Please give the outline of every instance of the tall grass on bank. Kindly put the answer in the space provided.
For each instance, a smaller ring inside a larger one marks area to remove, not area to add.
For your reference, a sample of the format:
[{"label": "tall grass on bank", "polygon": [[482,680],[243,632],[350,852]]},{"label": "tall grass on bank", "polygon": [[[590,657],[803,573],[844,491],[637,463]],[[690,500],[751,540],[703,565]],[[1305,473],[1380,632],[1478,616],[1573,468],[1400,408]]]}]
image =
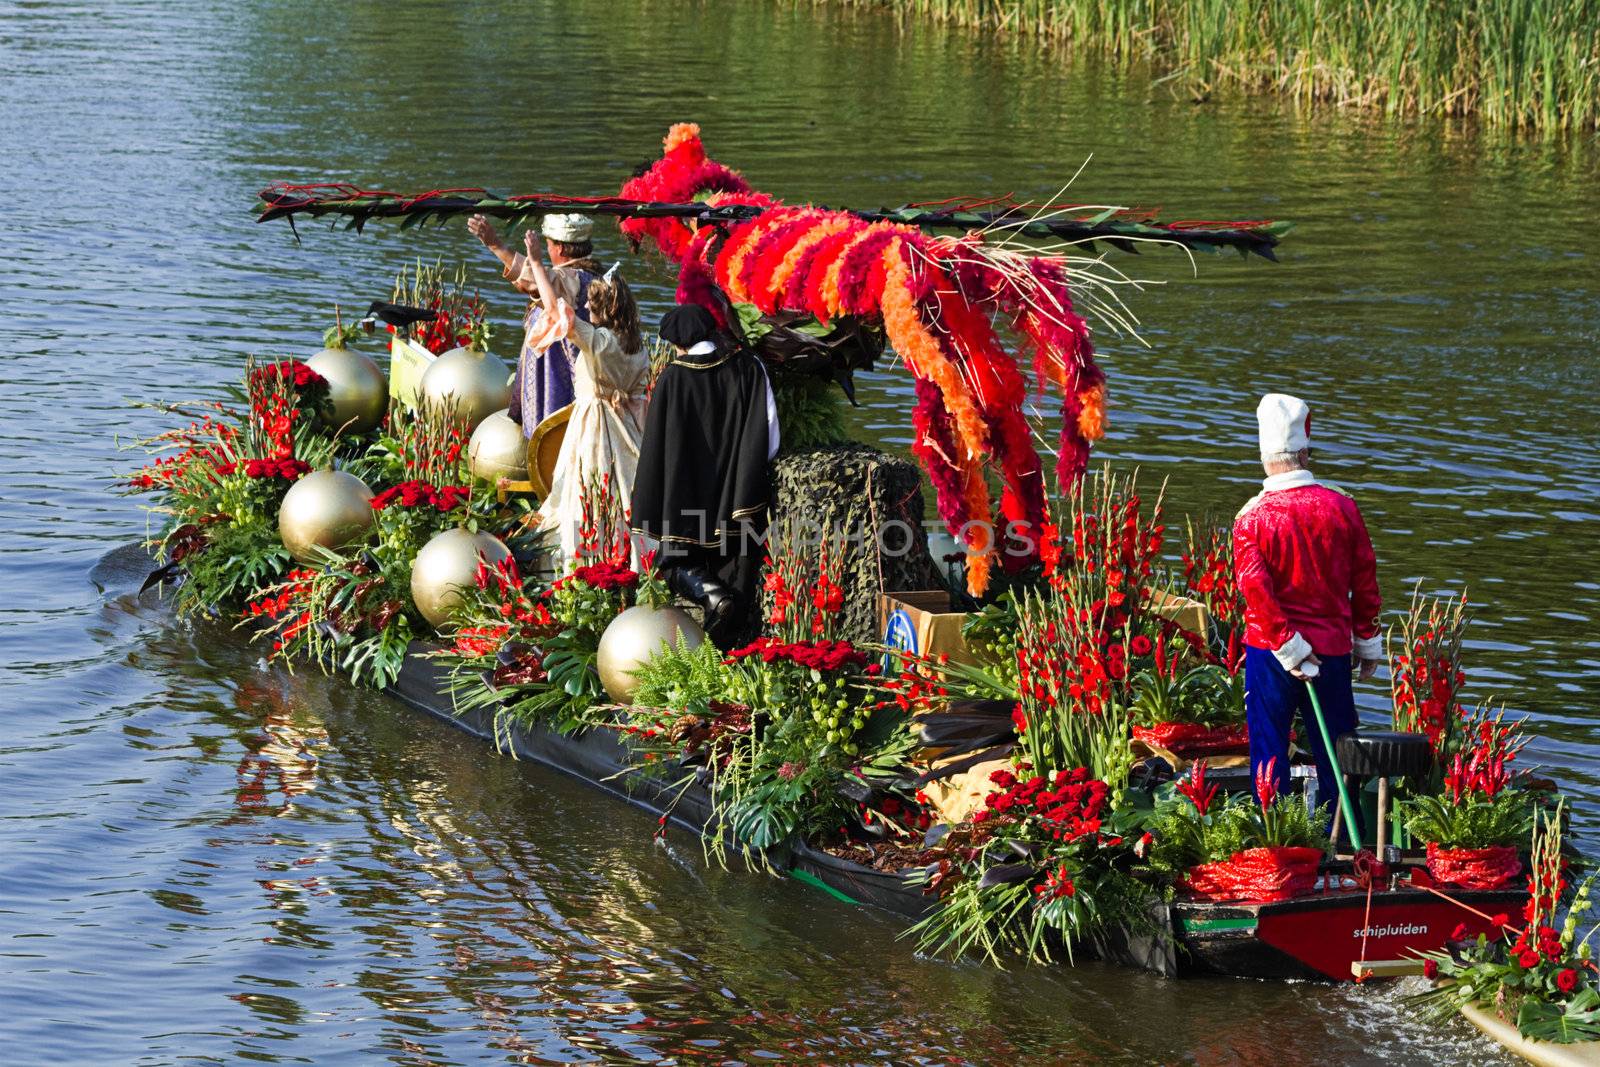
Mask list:
[{"label": "tall grass on bank", "polygon": [[1106,0],[812,0],[885,10],[961,25],[1040,35],[1123,60],[1149,60],[1172,69],[1176,77],[1201,93],[1224,83],[1305,100],[1383,108],[1393,114],[1473,115],[1495,125],[1552,130],[1587,130],[1600,126],[1600,0]]}]

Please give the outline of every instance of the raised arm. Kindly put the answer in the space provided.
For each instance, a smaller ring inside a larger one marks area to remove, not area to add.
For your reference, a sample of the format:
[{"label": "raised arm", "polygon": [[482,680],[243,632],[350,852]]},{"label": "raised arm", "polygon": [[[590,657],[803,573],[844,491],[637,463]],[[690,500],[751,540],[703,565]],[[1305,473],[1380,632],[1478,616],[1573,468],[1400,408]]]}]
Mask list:
[{"label": "raised arm", "polygon": [[491,253],[501,262],[507,277],[514,277],[513,273],[516,263],[515,253],[502,241],[497,231],[488,217],[482,214],[474,214],[468,218],[467,227],[472,235],[478,238]]},{"label": "raised arm", "polygon": [[526,281],[530,280],[541,304],[545,308],[547,313],[552,313],[556,307],[557,295],[542,260],[542,251],[538,244],[538,238],[532,230],[524,232],[525,248],[521,280]]}]

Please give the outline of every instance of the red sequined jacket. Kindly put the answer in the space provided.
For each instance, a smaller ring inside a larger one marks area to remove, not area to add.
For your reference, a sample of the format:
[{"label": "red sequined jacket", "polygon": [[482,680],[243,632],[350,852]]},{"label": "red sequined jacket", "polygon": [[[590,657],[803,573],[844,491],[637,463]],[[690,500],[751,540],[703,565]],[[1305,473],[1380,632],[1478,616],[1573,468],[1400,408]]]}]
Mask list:
[{"label": "red sequined jacket", "polygon": [[1317,483],[1310,471],[1295,471],[1266,478],[1263,491],[1245,505],[1235,520],[1233,533],[1236,580],[1246,602],[1246,645],[1274,652],[1286,670],[1300,665],[1311,652],[1332,657],[1354,652],[1359,659],[1378,659],[1382,652],[1377,620],[1381,606],[1373,547],[1358,507],[1349,496]]}]

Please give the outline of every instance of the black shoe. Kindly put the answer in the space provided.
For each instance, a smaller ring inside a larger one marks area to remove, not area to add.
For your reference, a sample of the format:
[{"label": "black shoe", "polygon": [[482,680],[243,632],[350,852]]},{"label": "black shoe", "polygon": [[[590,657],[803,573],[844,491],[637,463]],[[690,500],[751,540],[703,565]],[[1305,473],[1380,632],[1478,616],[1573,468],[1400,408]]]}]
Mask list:
[{"label": "black shoe", "polygon": [[700,606],[705,613],[708,628],[731,617],[736,607],[736,601],[731,591],[719,581],[708,574],[702,566],[685,566],[672,569],[669,575],[668,583],[673,592],[690,600]]}]

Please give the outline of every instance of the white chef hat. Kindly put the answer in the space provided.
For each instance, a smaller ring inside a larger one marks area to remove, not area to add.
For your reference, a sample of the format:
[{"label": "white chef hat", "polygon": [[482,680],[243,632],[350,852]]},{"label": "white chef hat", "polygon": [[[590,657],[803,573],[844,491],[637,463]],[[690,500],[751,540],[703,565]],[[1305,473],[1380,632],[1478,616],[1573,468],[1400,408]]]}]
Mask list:
[{"label": "white chef hat", "polygon": [[1309,429],[1310,413],[1308,405],[1301,399],[1286,394],[1270,393],[1262,397],[1257,409],[1260,452],[1263,457],[1291,456],[1309,447]]},{"label": "white chef hat", "polygon": [[590,240],[593,228],[593,220],[585,215],[573,213],[559,213],[544,216],[541,228],[542,235],[548,239],[564,243],[579,243]]}]

